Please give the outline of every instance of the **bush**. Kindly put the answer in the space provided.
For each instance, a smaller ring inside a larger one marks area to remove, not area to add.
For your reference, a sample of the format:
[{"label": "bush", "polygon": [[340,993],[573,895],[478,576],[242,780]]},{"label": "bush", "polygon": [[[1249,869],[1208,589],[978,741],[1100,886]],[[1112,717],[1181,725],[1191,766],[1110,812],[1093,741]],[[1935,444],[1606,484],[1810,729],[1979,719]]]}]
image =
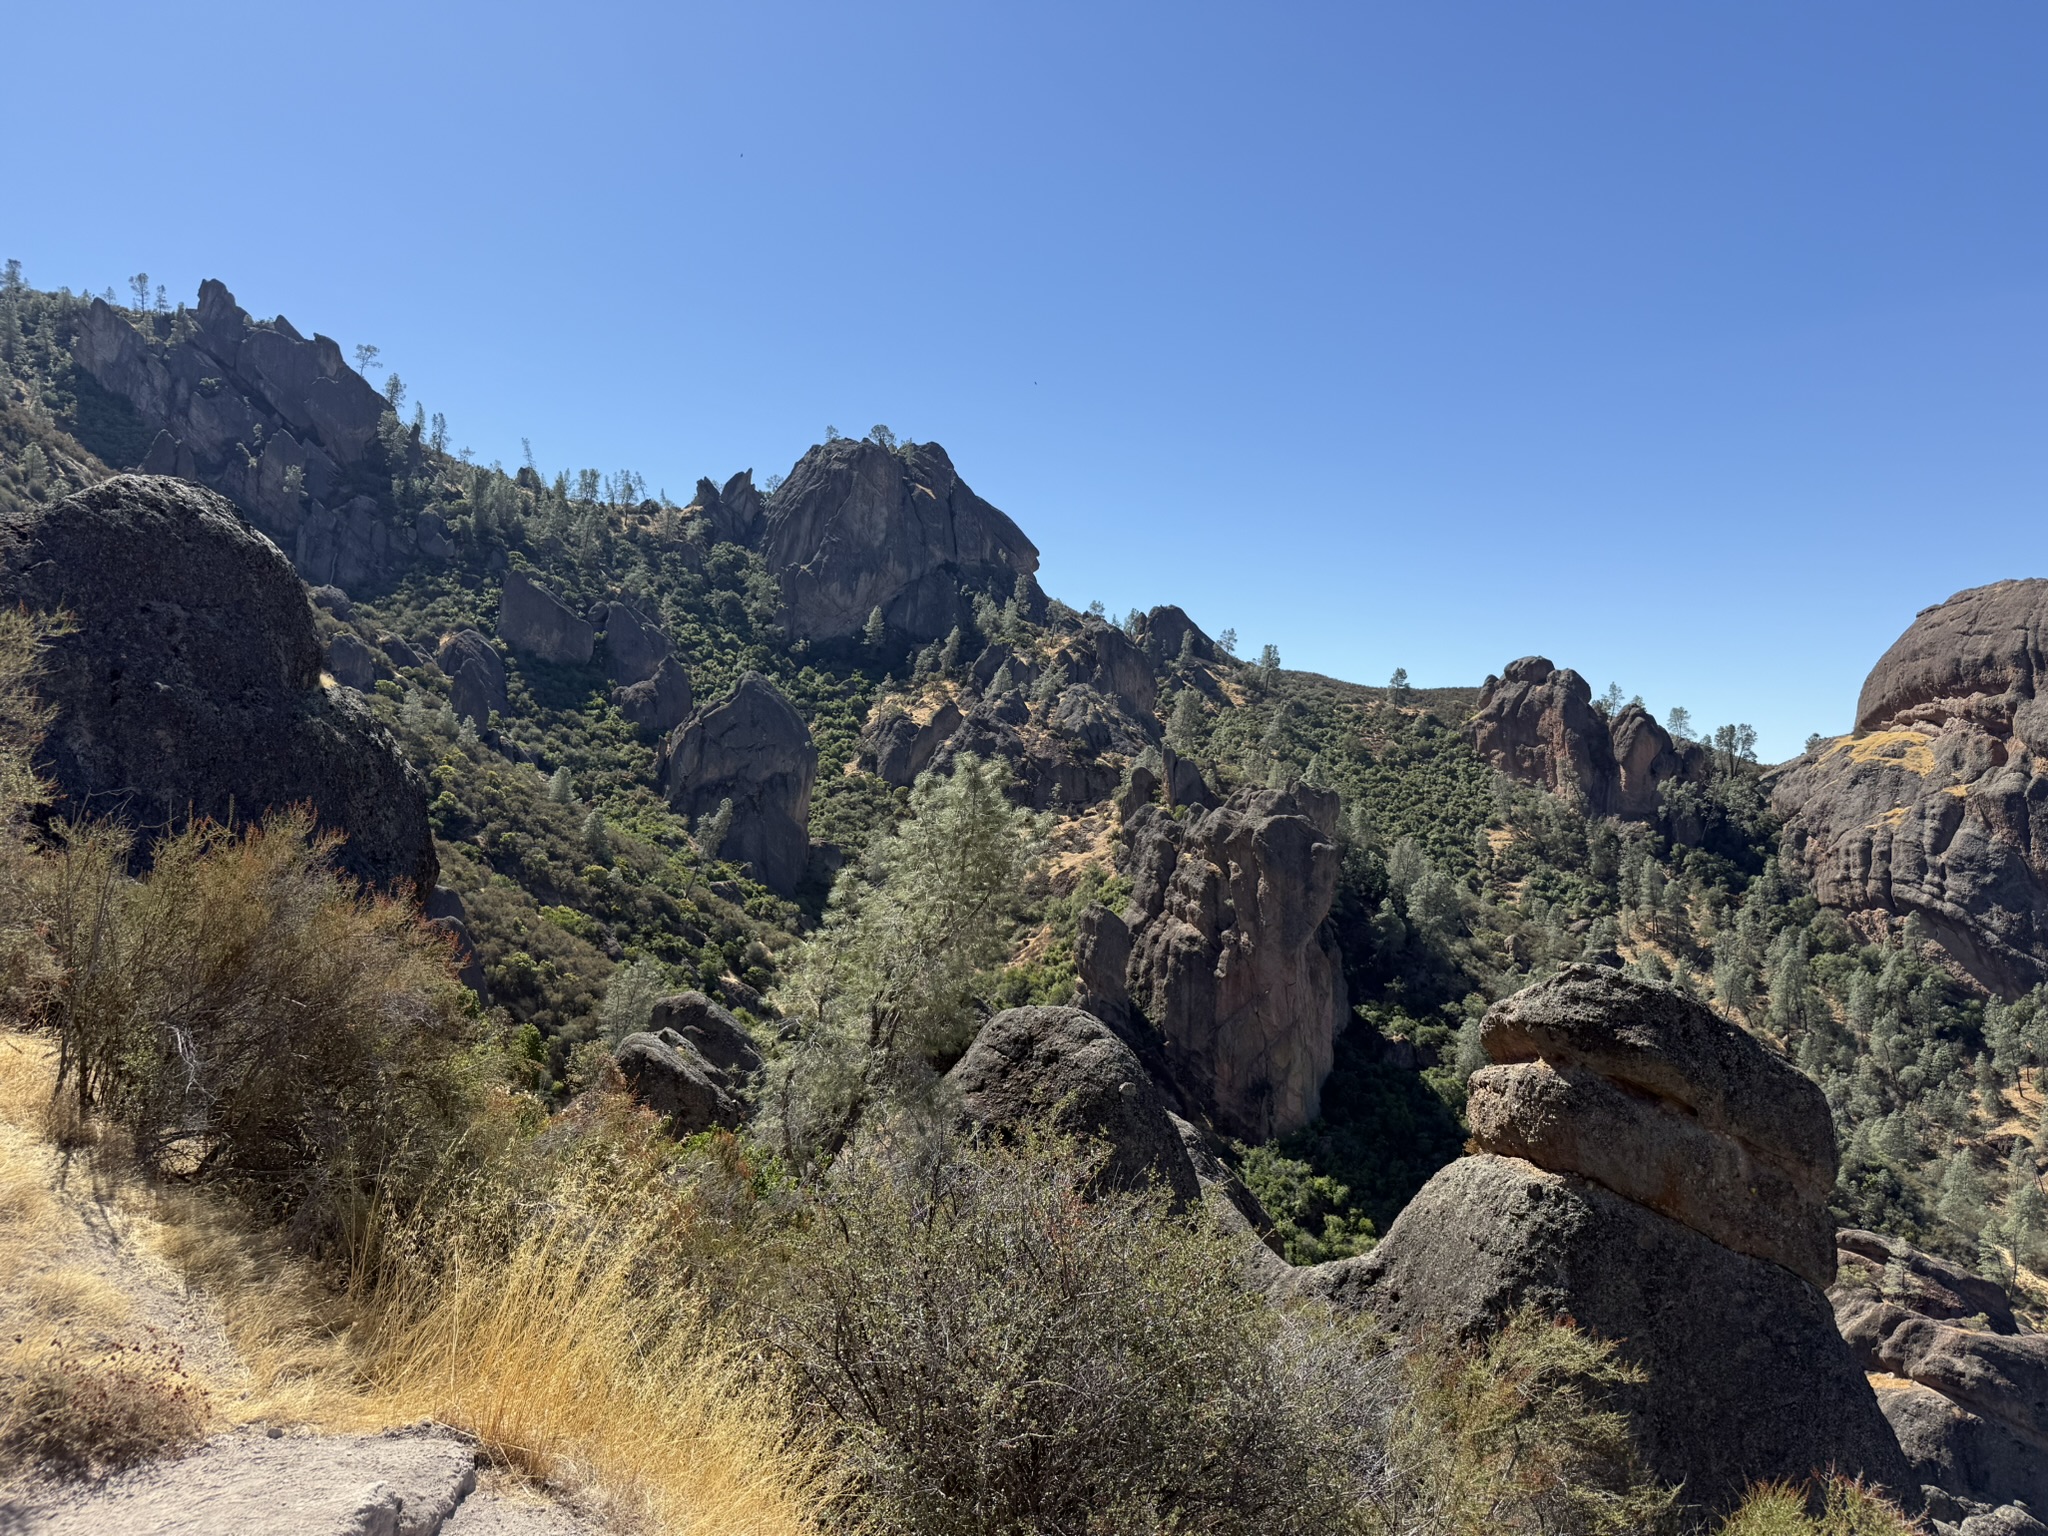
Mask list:
[{"label": "bush", "polygon": [[1851,1480],[1838,1478],[1802,1490],[1779,1483],[1753,1489],[1739,1509],[1719,1528],[1720,1536],[1915,1536],[1921,1528],[1882,1497]]},{"label": "bush", "polygon": [[1199,1530],[1219,1536],[1361,1529],[1365,1497],[1381,1469],[1378,1432],[1396,1372],[1357,1329],[1280,1313],[1242,1286],[1233,1242],[1206,1223],[1172,1218],[1153,1197],[1081,1198],[1089,1161],[1054,1141],[937,1150],[905,1135],[901,1125],[868,1128],[830,1174],[771,1321],[773,1341],[793,1365],[799,1403],[839,1434],[854,1483],[852,1521],[902,1536],[987,1536]]},{"label": "bush", "polygon": [[187,1448],[203,1437],[209,1414],[206,1391],[188,1374],[176,1345],[158,1342],[84,1350],[62,1344],[18,1344],[0,1374],[8,1406],[0,1414],[0,1469],[33,1468],[60,1475],[79,1476],[111,1470]]},{"label": "bush", "polygon": [[60,1042],[60,1091],[124,1129],[141,1164],[154,1173],[231,1180],[311,1237],[359,1237],[381,1201],[415,1194],[476,1111],[476,1085],[462,1054],[467,998],[450,974],[449,944],[402,904],[363,894],[328,867],[335,840],[313,836],[309,816],[292,812],[241,833],[206,824],[156,843],[152,869],[138,881],[125,876],[127,840],[104,826],[73,829],[43,866],[44,900],[63,978],[45,1009]]}]

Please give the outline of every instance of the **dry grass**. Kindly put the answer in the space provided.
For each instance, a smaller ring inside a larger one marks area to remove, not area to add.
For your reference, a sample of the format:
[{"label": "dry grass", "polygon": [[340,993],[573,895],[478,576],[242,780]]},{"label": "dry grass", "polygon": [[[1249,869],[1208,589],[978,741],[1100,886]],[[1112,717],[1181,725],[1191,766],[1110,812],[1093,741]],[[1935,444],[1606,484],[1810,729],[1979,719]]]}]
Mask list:
[{"label": "dry grass", "polygon": [[1718,1536],[1917,1536],[1922,1528],[1881,1496],[1853,1480],[1838,1478],[1803,1489],[1782,1483],[1753,1487],[1738,1510],[1719,1528]]},{"label": "dry grass", "polygon": [[[626,1527],[656,1533],[805,1536],[830,1488],[823,1447],[795,1435],[780,1392],[695,1325],[687,1300],[649,1301],[663,1233],[646,1224],[591,1223],[574,1204],[506,1255],[451,1263],[432,1272],[388,1266],[381,1286],[350,1288],[291,1249],[280,1233],[207,1190],[158,1184],[118,1157],[118,1138],[95,1138],[52,1115],[55,1055],[39,1037],[0,1033],[0,1302],[25,1338],[1,1364],[9,1407],[0,1414],[0,1455],[81,1472],[171,1450],[200,1434],[209,1419],[296,1424],[331,1431],[375,1429],[431,1419],[474,1433],[498,1463],[535,1482],[578,1493]],[[129,1236],[162,1258],[207,1302],[248,1373],[238,1392],[209,1385],[169,1341],[136,1332],[127,1297],[105,1277],[79,1265],[44,1262],[52,1231],[70,1218],[51,1188],[58,1132],[92,1159],[100,1195],[120,1207]]]}]

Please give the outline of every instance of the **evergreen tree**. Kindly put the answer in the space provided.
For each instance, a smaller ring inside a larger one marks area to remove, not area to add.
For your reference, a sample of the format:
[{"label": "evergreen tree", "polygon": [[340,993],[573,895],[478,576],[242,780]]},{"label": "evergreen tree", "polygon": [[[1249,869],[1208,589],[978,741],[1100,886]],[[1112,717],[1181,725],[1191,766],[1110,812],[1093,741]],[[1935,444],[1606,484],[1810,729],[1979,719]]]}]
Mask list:
[{"label": "evergreen tree", "polygon": [[881,607],[877,605],[872,608],[864,626],[862,634],[863,642],[870,651],[879,651],[885,642],[887,635],[887,626]]}]

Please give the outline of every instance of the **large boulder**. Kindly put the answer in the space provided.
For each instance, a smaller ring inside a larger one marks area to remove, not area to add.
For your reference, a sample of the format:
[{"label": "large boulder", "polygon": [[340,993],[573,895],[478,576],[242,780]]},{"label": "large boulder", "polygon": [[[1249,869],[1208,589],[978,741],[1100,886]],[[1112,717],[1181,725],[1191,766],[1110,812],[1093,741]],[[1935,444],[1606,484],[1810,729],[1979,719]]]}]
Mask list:
[{"label": "large boulder", "polygon": [[1801,1480],[1830,1468],[1866,1477],[1915,1503],[1918,1486],[1819,1285],[1834,1273],[1825,1200],[1835,1170],[1832,1131],[1820,1091],[1757,1041],[1681,994],[1608,971],[1576,966],[1497,1005],[1482,1023],[1481,1042],[1494,1063],[1472,1079],[1474,1152],[1438,1172],[1369,1255],[1287,1275],[1275,1289],[1369,1312],[1409,1336],[1481,1337],[1527,1305],[1610,1339],[1647,1377],[1617,1395],[1651,1467],[1701,1505],[1727,1507],[1755,1480]]},{"label": "large boulder", "polygon": [[[1801,1480],[1830,1468],[1865,1477],[1910,1500],[1919,1488],[1819,1289],[1778,1264],[1737,1253],[1584,1177],[1543,1170],[1524,1160],[1483,1154],[1460,1159],[1441,1170],[1403,1211],[1371,1254],[1343,1263],[1330,1290],[1409,1336],[1483,1337],[1521,1307],[1534,1306],[1616,1344],[1622,1356],[1645,1369],[1647,1381],[1617,1392],[1648,1465],[1699,1504],[1726,1508],[1755,1480]],[[1313,1287],[1315,1270],[1296,1277]]]},{"label": "large boulder", "polygon": [[966,716],[952,700],[944,700],[921,716],[899,708],[877,709],[861,732],[859,764],[893,786],[907,787],[930,765],[939,748],[959,730]]},{"label": "large boulder", "polygon": [[596,632],[591,624],[571,611],[556,595],[516,570],[505,575],[497,630],[500,638],[512,649],[548,662],[578,664],[591,660]]},{"label": "large boulder", "polygon": [[946,1078],[968,1123],[1009,1135],[1035,1124],[1100,1143],[1107,1154],[1095,1182],[1103,1188],[1135,1189],[1156,1185],[1176,1207],[1201,1199],[1202,1189],[1175,1119],[1132,1049],[1096,1017],[1071,1007],[1028,1007],[1003,1011],[990,1019]]},{"label": "large boulder", "polygon": [[437,664],[450,681],[450,703],[457,720],[472,719],[480,725],[487,724],[492,714],[508,712],[509,704],[504,663],[490,640],[472,628],[445,634],[438,647]]},{"label": "large boulder", "polygon": [[1669,781],[1699,776],[1705,767],[1705,753],[1693,744],[1676,742],[1640,705],[1628,705],[1611,721],[1593,706],[1590,685],[1574,670],[1557,668],[1545,657],[1525,657],[1510,663],[1501,676],[1487,678],[1467,732],[1477,754],[1513,780],[1545,788],[1582,806],[1589,814],[1647,821],[1659,815],[1661,787]]},{"label": "large boulder", "polygon": [[47,648],[41,689],[57,710],[42,755],[66,814],[114,815],[143,830],[182,825],[194,818],[249,821],[273,809],[309,803],[322,826],[345,833],[340,867],[381,887],[432,890],[437,872],[424,783],[353,692],[321,685],[322,651],[304,587],[276,545],[241,521],[224,498],[191,484],[167,478],[117,476],[49,506],[0,514],[0,603],[71,614],[74,626]]},{"label": "large boulder", "polygon": [[[1090,1001],[1109,1018],[1133,1014],[1159,1035],[1172,1081],[1231,1135],[1262,1140],[1306,1126],[1320,1112],[1320,1092],[1349,1013],[1340,957],[1325,928],[1335,890],[1339,854],[1333,838],[1337,796],[1298,785],[1292,790],[1240,790],[1221,806],[1181,820],[1144,805],[1126,825],[1133,893],[1120,925],[1090,924],[1077,956],[1082,974],[1091,978]],[[1094,948],[1105,942],[1128,953],[1121,986]]]},{"label": "large boulder", "polygon": [[644,679],[612,691],[611,699],[628,721],[645,735],[664,736],[688,718],[693,702],[693,692],[688,673],[679,660],[671,656],[662,659],[653,673]]},{"label": "large boulder", "polygon": [[745,1089],[759,1073],[764,1065],[758,1045],[736,1016],[701,992],[692,990],[657,999],[651,1013],[650,1030],[657,1034],[669,1030],[683,1037],[713,1069],[724,1074],[728,1086]]},{"label": "large boulder", "polygon": [[624,1037],[614,1053],[614,1062],[634,1098],[662,1119],[670,1134],[680,1139],[714,1128],[737,1129],[745,1120],[749,1109],[744,1094],[681,1033],[670,1028],[635,1033]]},{"label": "large boulder", "polygon": [[728,698],[678,727],[667,746],[663,774],[665,794],[673,808],[694,819],[715,813],[722,800],[731,800],[734,812],[721,855],[749,865],[762,883],[784,895],[793,894],[808,861],[808,814],[818,755],[806,723],[783,693],[762,674],[748,672]]},{"label": "large boulder", "polygon": [[84,372],[154,440],[136,468],[192,480],[223,493],[284,548],[307,580],[355,587],[385,578],[412,554],[415,535],[386,517],[375,500],[361,492],[389,479],[378,467],[376,437],[389,402],[344,361],[339,346],[324,335],[305,339],[284,317],[254,321],[219,281],[202,283],[192,325],[164,340],[133,325],[119,310],[97,299],[86,309],[73,344],[73,357]]},{"label": "large boulder", "polygon": [[620,686],[628,686],[652,678],[674,653],[672,644],[657,623],[623,601],[614,601],[603,608],[601,618],[610,675]]},{"label": "large boulder", "polygon": [[1958,1497],[1995,1505],[2018,1500],[2048,1510],[2048,1337],[2021,1331],[2002,1288],[1894,1239],[1867,1232],[1842,1232],[1840,1277],[1829,1293],[1840,1331],[1865,1369],[1890,1381],[1878,1399],[1920,1477]]},{"label": "large boulder", "polygon": [[1816,1084],[1703,1004],[1615,971],[1576,965],[1490,1009],[1481,1027],[1481,1042],[1492,1062],[1471,1078],[1467,1116],[1477,1148],[1587,1177],[1740,1253],[1771,1260],[1824,1288],[1835,1279],[1835,1244],[1827,1210],[1838,1166],[1828,1102]]},{"label": "large boulder", "polygon": [[2048,697],[2038,684],[2048,666],[2048,580],[2030,578],[1970,589],[1922,613],[1880,660],[1863,685],[1853,733],[1818,746],[1774,775],[1772,808],[1786,820],[1784,846],[1803,864],[1822,903],[1890,928],[1914,916],[1960,965],[1987,988],[2010,998],[2048,979],[2048,757]]},{"label": "large boulder", "polygon": [[757,542],[782,590],[785,626],[796,639],[836,639],[859,634],[877,607],[892,631],[920,641],[939,638],[970,617],[973,591],[1009,593],[1017,577],[1037,570],[1038,551],[1009,518],[968,489],[938,444],[910,444],[891,449],[873,441],[841,438],[809,449],[770,499]]}]

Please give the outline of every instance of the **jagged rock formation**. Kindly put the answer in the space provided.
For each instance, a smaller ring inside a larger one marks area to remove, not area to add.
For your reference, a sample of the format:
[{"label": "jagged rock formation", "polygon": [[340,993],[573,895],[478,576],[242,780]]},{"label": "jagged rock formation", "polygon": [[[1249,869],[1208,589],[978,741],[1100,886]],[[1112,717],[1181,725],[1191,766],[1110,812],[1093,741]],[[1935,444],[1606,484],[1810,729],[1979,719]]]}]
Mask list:
[{"label": "jagged rock formation", "polygon": [[807,863],[809,802],[817,767],[817,750],[802,717],[769,678],[748,672],[730,697],[679,727],[666,747],[663,783],[670,804],[693,820],[714,813],[722,800],[731,799],[734,814],[720,855],[750,865],[761,883],[786,896],[793,893]]},{"label": "jagged rock formation", "polygon": [[145,335],[103,301],[93,302],[74,345],[74,360],[105,390],[125,403],[157,439],[137,469],[197,481],[229,497],[286,550],[305,579],[353,588],[376,579],[417,547],[412,531],[393,526],[377,511],[376,432],[389,403],[344,362],[338,344],[321,335],[307,340],[282,316],[263,323],[251,319],[222,284],[211,279],[201,285],[193,328],[166,343]]},{"label": "jagged rock formation", "polygon": [[1477,753],[1516,781],[1541,786],[1582,805],[1590,815],[1652,820],[1659,812],[1659,791],[1666,782],[1693,777],[1705,769],[1704,751],[1691,743],[1678,743],[1639,705],[1626,706],[1611,722],[1593,707],[1590,687],[1576,671],[1556,668],[1546,657],[1526,657],[1510,663],[1502,676],[1487,678],[1468,732]]},{"label": "jagged rock formation", "polygon": [[[770,499],[756,542],[783,591],[784,626],[795,639],[834,639],[858,634],[878,606],[892,632],[921,642],[939,638],[970,617],[968,599],[975,590],[1007,597],[1018,576],[1036,572],[1038,551],[1008,517],[972,492],[959,478],[944,450],[935,444],[910,444],[893,450],[868,440],[841,439],[810,448]],[[723,492],[714,519],[732,516]]]},{"label": "jagged rock formation", "polygon": [[[1404,1332],[1480,1336],[1529,1303],[1613,1341],[1649,1378],[1617,1393],[1650,1467],[1704,1506],[1727,1507],[1756,1479],[1801,1479],[1831,1467],[1868,1477],[1915,1504],[1917,1485],[1821,1291],[1809,1276],[1725,1245],[1724,1238],[1780,1252],[1814,1271],[1813,1243],[1794,1228],[1802,1209],[1828,1234],[1810,1190],[1834,1159],[1827,1106],[1821,1094],[1750,1037],[1679,994],[1605,970],[1577,966],[1500,1004],[1488,1015],[1482,1039],[1494,1061],[1512,1069],[1474,1086],[1492,1107],[1473,1118],[1477,1151],[1438,1172],[1369,1255],[1288,1275],[1276,1289],[1369,1311]],[[1768,1215],[1745,1218],[1729,1175],[1744,1167],[1773,1176],[1757,1185]],[[1705,1193],[1680,1189],[1686,1156],[1697,1156]],[[1594,1118],[1577,1131],[1555,1123],[1590,1104]],[[1567,1086],[1564,1094],[1521,1089],[1552,1076]],[[1632,1114],[1613,1110],[1617,1096],[1635,1101]]]},{"label": "jagged rock formation", "polygon": [[627,1035],[613,1057],[634,1098],[665,1120],[669,1133],[681,1139],[714,1127],[738,1128],[749,1112],[749,1091],[763,1064],[757,1045],[733,1016],[700,992],[688,992],[657,1001],[648,1031]]},{"label": "jagged rock formation", "polygon": [[1171,1080],[1232,1135],[1262,1140],[1305,1126],[1319,1113],[1321,1088],[1349,1013],[1339,956],[1323,928],[1334,895],[1339,853],[1332,837],[1338,797],[1300,785],[1291,791],[1241,790],[1221,806],[1181,822],[1146,805],[1127,824],[1133,895],[1125,914],[1090,913],[1076,955],[1090,1006],[1112,1021],[1133,1013],[1159,1035]]},{"label": "jagged rock formation", "polygon": [[687,718],[693,705],[693,691],[687,671],[675,657],[665,657],[651,676],[612,691],[611,700],[629,722],[645,735],[664,736]]},{"label": "jagged rock formation", "polygon": [[0,602],[74,615],[76,628],[50,645],[41,688],[58,712],[45,743],[44,761],[60,792],[62,812],[114,815],[143,830],[183,824],[194,817],[248,821],[274,809],[309,801],[322,825],[345,832],[341,867],[377,885],[432,890],[438,867],[427,817],[425,785],[352,691],[321,687],[322,652],[304,587],[274,543],[242,523],[222,497],[180,480],[119,475],[47,507],[0,516]]},{"label": "jagged rock formation", "polygon": [[513,650],[553,663],[583,664],[589,661],[593,654],[596,630],[588,621],[576,615],[550,591],[519,572],[511,570],[504,579],[497,630],[500,638]]},{"label": "jagged rock formation", "polygon": [[859,765],[895,787],[909,786],[931,763],[938,750],[963,725],[965,717],[955,702],[945,699],[922,721],[902,709],[874,713],[864,728],[860,742]]},{"label": "jagged rock formation", "polygon": [[657,624],[623,601],[615,601],[601,607],[594,616],[605,641],[608,670],[614,681],[623,686],[638,683],[654,676],[664,662],[674,655],[673,645]]},{"label": "jagged rock formation", "polygon": [[2038,682],[2048,670],[2048,579],[2003,582],[1966,591],[1922,613],[1871,671],[1859,698],[1855,732],[1807,753],[1775,775],[1772,806],[1786,821],[1784,844],[1804,864],[1820,901],[1882,926],[1916,916],[1961,966],[1987,988],[2010,998],[2048,978],[2048,701]]},{"label": "jagged rock formation", "polygon": [[505,713],[509,706],[504,662],[487,637],[472,629],[465,629],[443,636],[438,649],[437,664],[450,681],[450,702],[457,720],[472,719],[481,725],[488,722],[492,713]]},{"label": "jagged rock formation", "polygon": [[1161,605],[1150,610],[1132,630],[1131,636],[1156,666],[1168,666],[1183,658],[1213,664],[1221,659],[1220,649],[1177,605]]},{"label": "jagged rock formation", "polygon": [[1895,1239],[1863,1231],[1840,1232],[1840,1278],[1829,1294],[1841,1332],[1866,1370],[1888,1377],[1877,1399],[1921,1481],[1937,1485],[1958,1498],[1989,1507],[2019,1502],[2048,1511],[2048,1337],[2022,1333],[2002,1289]]},{"label": "jagged rock formation", "polygon": [[690,511],[704,518],[711,531],[711,541],[736,544],[745,547],[751,547],[759,532],[764,513],[762,498],[752,482],[752,470],[731,476],[722,489],[708,478],[699,480]]}]

